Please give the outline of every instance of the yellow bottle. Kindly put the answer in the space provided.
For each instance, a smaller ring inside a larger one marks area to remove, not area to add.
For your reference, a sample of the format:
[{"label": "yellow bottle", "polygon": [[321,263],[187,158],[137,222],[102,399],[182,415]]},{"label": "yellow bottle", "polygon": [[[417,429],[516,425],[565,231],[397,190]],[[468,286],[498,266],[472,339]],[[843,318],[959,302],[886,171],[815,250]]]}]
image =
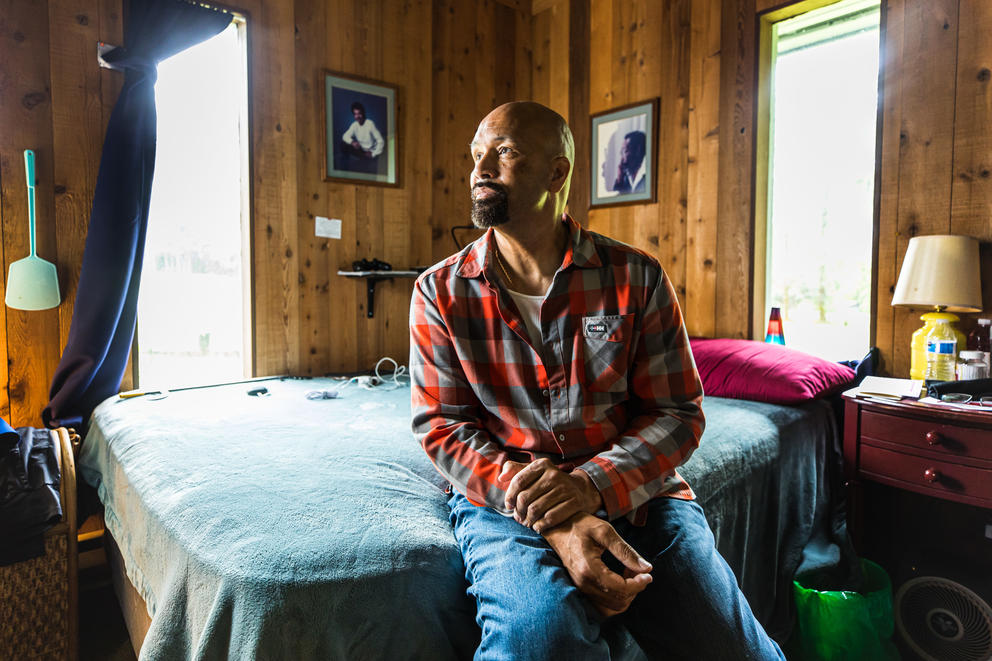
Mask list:
[{"label": "yellow bottle", "polygon": [[[924,326],[918,329],[912,334],[911,343],[911,359],[910,378],[921,380],[925,378],[927,364],[926,355],[926,336],[938,322],[948,322],[953,323],[959,321],[959,316],[950,313],[938,312],[925,313],[919,318],[924,322]],[[952,325],[952,329],[957,339],[957,345],[959,349],[966,346],[966,338],[957,328]]]}]

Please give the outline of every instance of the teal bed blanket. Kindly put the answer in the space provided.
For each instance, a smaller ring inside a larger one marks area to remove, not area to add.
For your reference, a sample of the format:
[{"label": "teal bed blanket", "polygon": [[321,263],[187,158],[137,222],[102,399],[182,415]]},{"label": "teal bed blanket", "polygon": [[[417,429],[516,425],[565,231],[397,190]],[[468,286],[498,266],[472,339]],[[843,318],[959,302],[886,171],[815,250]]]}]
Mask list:
[{"label": "teal bed blanket", "polygon": [[[129,579],[146,602],[151,621],[140,659],[469,659],[478,640],[473,603],[466,597],[462,563],[449,527],[444,483],[409,432],[409,388],[365,390],[353,384],[334,399],[306,399],[307,391],[338,388],[336,381],[285,379],[173,392],[163,399],[107,399],[94,413],[78,466],[104,503],[107,528],[118,544]],[[830,507],[826,468],[836,429],[828,406],[816,401],[796,408],[707,397],[704,404],[708,424],[700,448],[682,471],[701,499],[723,554],[737,573],[755,611],[772,632],[788,630],[790,579],[811,539],[830,537]],[[618,656],[637,656],[636,646],[621,631],[613,638]],[[269,396],[248,396],[247,390],[264,386]]]}]

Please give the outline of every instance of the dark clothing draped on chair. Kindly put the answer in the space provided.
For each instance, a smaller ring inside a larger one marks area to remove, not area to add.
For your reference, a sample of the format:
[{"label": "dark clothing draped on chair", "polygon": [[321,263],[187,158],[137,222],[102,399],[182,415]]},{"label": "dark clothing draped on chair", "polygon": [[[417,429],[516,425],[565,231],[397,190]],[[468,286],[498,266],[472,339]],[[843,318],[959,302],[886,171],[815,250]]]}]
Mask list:
[{"label": "dark clothing draped on chair", "polygon": [[125,46],[111,51],[104,58],[116,68],[124,71],[124,84],[109,121],[102,154],[69,337],[50,389],[50,402],[42,414],[46,425],[83,427],[95,405],[118,390],[127,364],[133,335],[156,152],[156,112],[154,87],[159,62],[219,33],[231,22],[232,15],[181,0],[129,0],[125,30]]}]

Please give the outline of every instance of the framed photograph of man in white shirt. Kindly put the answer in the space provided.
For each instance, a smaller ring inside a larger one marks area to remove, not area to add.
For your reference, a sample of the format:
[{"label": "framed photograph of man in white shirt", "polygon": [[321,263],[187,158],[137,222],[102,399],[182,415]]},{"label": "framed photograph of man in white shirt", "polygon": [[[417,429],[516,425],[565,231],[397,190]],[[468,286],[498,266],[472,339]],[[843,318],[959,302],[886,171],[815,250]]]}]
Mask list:
[{"label": "framed photograph of man in white shirt", "polygon": [[398,178],[396,100],[397,88],[392,85],[325,70],[325,109],[324,136],[325,140],[324,179],[394,186],[399,184]]},{"label": "framed photograph of man in white shirt", "polygon": [[656,122],[659,100],[653,99],[592,115],[591,146],[591,184],[590,207],[601,207],[656,202],[656,165],[657,153]]}]

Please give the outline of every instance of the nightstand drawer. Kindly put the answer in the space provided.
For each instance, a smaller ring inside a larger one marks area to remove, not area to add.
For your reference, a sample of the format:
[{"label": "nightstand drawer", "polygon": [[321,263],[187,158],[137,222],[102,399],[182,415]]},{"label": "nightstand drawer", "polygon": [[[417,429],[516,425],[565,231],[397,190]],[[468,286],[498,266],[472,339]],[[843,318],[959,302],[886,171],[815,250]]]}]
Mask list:
[{"label": "nightstand drawer", "polygon": [[942,494],[946,497],[976,504],[985,500],[984,507],[992,506],[992,480],[987,469],[926,458],[887,450],[868,445],[861,445],[860,470],[880,477],[893,479],[903,483],[907,486],[937,494]]},{"label": "nightstand drawer", "polygon": [[892,415],[870,411],[863,411],[861,417],[861,434],[863,439],[881,440],[938,452],[944,452],[949,455],[992,460],[992,432],[985,430]]}]

